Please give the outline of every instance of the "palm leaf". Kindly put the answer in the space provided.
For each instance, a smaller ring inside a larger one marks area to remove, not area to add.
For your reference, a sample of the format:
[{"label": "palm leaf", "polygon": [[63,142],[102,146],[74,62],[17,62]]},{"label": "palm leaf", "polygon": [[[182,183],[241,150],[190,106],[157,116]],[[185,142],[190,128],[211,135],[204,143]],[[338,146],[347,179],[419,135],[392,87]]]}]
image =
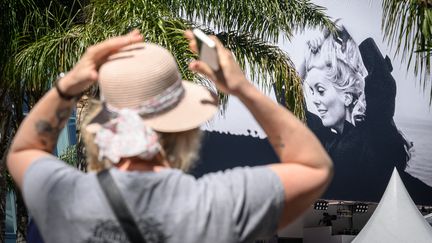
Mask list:
[{"label": "palm leaf", "polygon": [[[431,82],[431,65],[432,27],[432,2],[429,0],[383,0],[383,16],[382,27],[385,38],[391,46],[396,48],[396,54],[401,54],[403,60],[407,57],[407,70],[414,63],[414,72],[419,78],[420,85],[425,89]],[[432,104],[432,86],[430,92],[430,104]]]},{"label": "palm leaf", "polygon": [[[76,62],[87,46],[112,36],[122,34],[133,28],[140,28],[146,40],[160,44],[174,53],[183,77],[197,82],[206,83],[204,79],[191,73],[187,67],[190,60],[197,57],[189,51],[187,42],[183,36],[183,30],[200,25],[212,32],[217,31],[217,36],[231,49],[243,68],[248,68],[252,80],[267,88],[273,85],[277,88],[276,92],[280,93],[284,90],[288,108],[292,109],[296,115],[303,117],[302,93],[299,84],[299,79],[288,56],[275,46],[266,41],[276,41],[281,34],[289,38],[293,32],[306,26],[322,26],[331,29],[334,25],[324,13],[324,9],[307,1],[191,1],[157,1],[135,0],[116,1],[94,0],[80,10],[74,12],[62,5],[51,3],[38,11],[28,12],[20,36],[16,40],[18,47],[16,53],[6,66],[7,80],[15,80],[16,91],[22,87],[29,93],[33,94],[29,103],[34,103],[50,86],[57,73],[69,70]],[[193,21],[199,19],[201,23]],[[212,25],[212,29],[205,27]]]},{"label": "palm leaf", "polygon": [[[187,67],[191,59],[197,57],[188,50],[188,44],[183,35],[183,30],[190,28],[192,24],[186,20],[175,16],[170,9],[163,8],[162,4],[157,2],[150,4],[146,1],[94,1],[94,5],[90,5],[85,9],[85,13],[89,18],[85,25],[73,25],[75,16],[67,22],[56,19],[49,6],[43,13],[30,14],[27,19],[29,23],[35,21],[49,23],[49,27],[55,30],[41,29],[34,31],[32,38],[36,40],[16,54],[14,60],[9,66],[12,71],[12,80],[25,80],[24,87],[36,97],[40,97],[47,88],[49,88],[57,73],[70,69],[87,46],[111,36],[120,34],[134,28],[142,29],[146,39],[164,46],[174,53],[180,70],[184,78],[203,83],[205,80],[192,74]],[[257,37],[247,34],[236,36],[237,32],[224,32],[218,36],[226,39],[228,47],[232,49],[243,67],[250,66],[251,79],[268,87],[275,82],[280,83],[275,87],[283,87],[282,83],[290,86],[296,78],[292,68],[292,63],[274,54],[279,54],[277,46],[267,45]],[[301,109],[298,101],[299,95],[290,94],[295,99],[286,99],[293,102],[287,106],[294,109],[296,114],[301,116]],[[67,11],[62,11],[60,17]],[[221,98],[226,101],[226,96]]]},{"label": "palm leaf", "polygon": [[281,34],[289,38],[296,31],[304,29],[306,26],[315,27],[325,27],[329,29],[334,29],[333,23],[324,12],[325,8],[313,4],[309,1],[301,0],[245,0],[237,1],[227,0],[211,1],[189,0],[171,0],[169,1],[159,1],[163,4],[169,5],[171,12],[190,21],[207,26],[211,26],[213,30],[230,32],[235,31],[249,34],[264,41],[276,42]]},{"label": "palm leaf", "polygon": [[[190,1],[172,1],[167,5],[166,1],[154,1],[150,3],[146,1],[113,1],[109,2],[103,1],[94,1],[93,10],[87,9],[93,13],[91,20],[93,24],[103,22],[115,29],[130,29],[136,27],[141,28],[147,40],[158,43],[166,47],[174,53],[176,57],[183,76],[189,79],[194,78],[187,68],[189,60],[195,57],[188,50],[187,43],[181,34],[183,30],[197,25],[179,17],[187,15],[191,18],[198,18],[199,12],[192,12],[187,10],[193,8]],[[250,69],[251,79],[267,88],[277,83],[278,92],[282,92],[282,87],[290,87],[294,85],[286,94],[287,107],[293,109],[296,115],[303,117],[303,109],[301,91],[298,78],[292,64],[287,57],[277,46],[269,44],[262,40],[263,36],[255,36],[251,32],[229,31],[231,32],[222,31],[217,34],[234,53],[243,68],[247,67]],[[269,28],[260,21],[244,25],[255,26],[256,30],[260,29],[265,34]],[[194,9],[207,9],[213,6],[219,6],[224,4],[205,5],[210,3],[201,3],[195,3],[202,7]],[[195,81],[211,86],[203,78],[195,76]],[[198,25],[208,33],[214,33],[213,29]],[[222,28],[223,22],[209,23],[219,25],[214,29]],[[313,22],[302,21],[299,25],[305,25]],[[278,5],[279,8],[288,9],[287,5]],[[304,18],[299,9],[297,19],[301,20],[300,15]],[[227,25],[223,29],[230,29],[231,21]],[[292,29],[295,24],[284,25]],[[266,14],[273,16],[274,11],[270,11]],[[224,102],[227,97],[221,96]],[[98,15],[95,11],[105,14]],[[114,8],[115,12],[109,12]],[[163,23],[159,20],[163,18]],[[274,34],[279,35],[279,31]],[[248,18],[254,20],[256,18]]]},{"label": "palm leaf", "polygon": [[297,116],[302,119],[304,118],[303,101],[303,94],[301,86],[301,81],[289,56],[276,46],[265,42],[248,34],[233,32],[221,32],[216,35],[224,44],[228,48],[232,50],[239,64],[249,73],[251,80],[255,81],[259,80],[262,82],[258,82],[265,91],[275,87],[275,92],[278,97],[283,96],[286,103],[284,105],[289,109]]}]

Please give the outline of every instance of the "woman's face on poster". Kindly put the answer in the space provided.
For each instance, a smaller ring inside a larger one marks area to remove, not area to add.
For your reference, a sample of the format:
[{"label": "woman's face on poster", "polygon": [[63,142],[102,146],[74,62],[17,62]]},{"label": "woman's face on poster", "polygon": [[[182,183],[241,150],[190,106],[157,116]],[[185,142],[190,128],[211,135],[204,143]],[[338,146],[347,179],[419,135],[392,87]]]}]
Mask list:
[{"label": "woman's face on poster", "polygon": [[313,104],[316,108],[317,115],[321,118],[322,122],[325,127],[335,128],[336,130],[340,130],[337,128],[342,128],[346,117],[346,108],[344,102],[344,96],[342,92],[334,88],[333,83],[326,79],[325,71],[321,70],[317,68],[314,68],[309,71],[305,80],[307,87],[306,92],[309,92],[306,96]]}]

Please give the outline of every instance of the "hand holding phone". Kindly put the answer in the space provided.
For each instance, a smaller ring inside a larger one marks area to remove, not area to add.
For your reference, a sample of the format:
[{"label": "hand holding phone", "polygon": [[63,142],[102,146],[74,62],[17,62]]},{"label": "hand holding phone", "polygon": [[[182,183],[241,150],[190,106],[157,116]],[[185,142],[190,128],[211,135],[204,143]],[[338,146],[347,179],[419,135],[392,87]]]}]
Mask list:
[{"label": "hand holding phone", "polygon": [[216,43],[203,32],[202,31],[198,29],[194,29],[193,32],[195,38],[197,42],[197,44],[199,55],[199,59],[209,65],[214,71],[218,71],[220,67],[219,66],[219,61],[216,47]]}]

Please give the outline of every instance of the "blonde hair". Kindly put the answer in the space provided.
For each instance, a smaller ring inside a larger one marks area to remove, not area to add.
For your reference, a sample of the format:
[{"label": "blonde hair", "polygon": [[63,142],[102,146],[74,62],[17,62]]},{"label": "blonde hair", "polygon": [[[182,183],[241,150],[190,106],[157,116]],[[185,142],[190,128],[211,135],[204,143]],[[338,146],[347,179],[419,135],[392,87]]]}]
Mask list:
[{"label": "blonde hair", "polygon": [[347,106],[351,113],[351,121],[354,126],[356,123],[364,120],[366,108],[366,104],[364,92],[365,85],[365,81],[363,77],[357,72],[350,67],[347,63],[339,59],[337,59],[335,63],[329,65],[318,69],[325,70],[325,78],[333,84],[333,87],[343,93],[350,94],[352,98],[352,102]]},{"label": "blonde hair", "polygon": [[[191,169],[198,158],[198,153],[200,148],[202,133],[199,127],[191,130],[173,133],[167,133],[157,132],[162,149],[161,154],[163,158],[167,160],[171,167],[187,171]],[[99,162],[98,155],[99,151],[98,147],[94,142],[95,135],[85,130],[85,128],[89,123],[98,113],[102,108],[102,104],[98,101],[91,101],[91,102],[83,123],[81,131],[85,148],[87,164],[87,171],[99,171],[112,166],[112,162],[106,158]]]},{"label": "blonde hair", "polygon": [[[360,51],[356,43],[343,25],[338,30],[337,34],[324,33],[324,38],[314,42],[308,42],[308,47],[305,60],[301,70],[301,77],[305,80],[309,71],[315,68],[325,71],[325,78],[332,83],[334,88],[342,92],[352,96],[352,101],[348,108],[351,113],[351,120],[353,125],[364,120],[366,108],[366,103],[364,91],[365,85],[365,78],[367,75],[367,71],[362,60]],[[337,40],[341,42],[340,44]]]}]

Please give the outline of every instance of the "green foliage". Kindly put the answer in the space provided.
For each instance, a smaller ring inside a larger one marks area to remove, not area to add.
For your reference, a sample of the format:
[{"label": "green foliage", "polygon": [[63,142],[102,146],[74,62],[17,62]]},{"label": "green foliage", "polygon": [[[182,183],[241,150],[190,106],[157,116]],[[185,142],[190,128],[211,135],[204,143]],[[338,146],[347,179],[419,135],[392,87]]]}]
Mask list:
[{"label": "green foliage", "polygon": [[304,29],[305,25],[314,27],[318,26],[325,27],[332,29],[334,26],[324,12],[324,8],[311,3],[311,1],[305,0],[240,0],[235,1],[229,0],[208,1],[194,0],[173,0],[169,1],[162,1],[171,7],[171,12],[175,13],[179,16],[184,16],[190,21],[195,23],[200,22],[207,27],[211,26],[217,30],[223,30],[227,32],[238,32],[247,33],[254,37],[265,41],[276,42],[281,34],[290,38],[295,31]]},{"label": "green foliage", "polygon": [[[247,70],[250,75],[252,80],[261,80],[260,83],[263,89],[270,89],[275,85],[277,96],[284,96],[287,101],[286,106],[301,118],[305,118],[302,115],[303,106],[293,105],[302,103],[303,96],[291,95],[297,93],[302,93],[301,86],[298,85],[301,81],[293,67],[294,66],[286,53],[281,50],[275,45],[267,43],[249,34],[227,32],[222,32],[215,35],[224,43],[224,45],[232,50],[238,61],[243,67],[247,67]],[[285,93],[280,92],[285,89],[283,87],[288,87],[289,91]]]},{"label": "green foliage", "polygon": [[78,165],[78,161],[77,150],[76,145],[70,145],[72,146],[68,146],[64,152],[59,156],[59,158],[68,164],[72,166],[77,167]]},{"label": "green foliage", "polygon": [[67,6],[56,2],[49,2],[41,7],[31,0],[21,1],[26,8],[23,19],[23,26],[19,29],[13,42],[16,47],[6,65],[3,76],[14,89],[29,94],[29,103],[34,104],[50,86],[58,73],[71,69],[87,46],[112,36],[122,34],[134,28],[140,29],[144,35],[146,40],[160,44],[174,53],[183,78],[210,85],[207,81],[190,72],[187,67],[190,60],[196,56],[189,51],[188,44],[182,34],[185,29],[197,27],[207,30],[226,40],[227,47],[231,48],[244,68],[250,68],[251,80],[268,87],[274,83],[281,94],[283,86],[290,87],[285,94],[288,106],[298,117],[303,117],[303,99],[299,80],[287,54],[282,52],[274,43],[281,35],[289,39],[294,31],[302,29],[307,26],[332,28],[333,24],[324,13],[324,9],[307,1],[227,1],[194,1],[130,0],[116,1],[112,0],[74,1]]},{"label": "green foliage", "polygon": [[[419,76],[421,85],[424,89],[431,83],[432,35],[432,1],[428,0],[383,0],[383,16],[382,27],[384,31],[385,38],[390,45],[396,44],[396,54],[401,53],[403,58],[408,57],[408,68],[414,61],[414,68],[415,74]],[[430,104],[432,104],[432,86],[430,92]]]}]

